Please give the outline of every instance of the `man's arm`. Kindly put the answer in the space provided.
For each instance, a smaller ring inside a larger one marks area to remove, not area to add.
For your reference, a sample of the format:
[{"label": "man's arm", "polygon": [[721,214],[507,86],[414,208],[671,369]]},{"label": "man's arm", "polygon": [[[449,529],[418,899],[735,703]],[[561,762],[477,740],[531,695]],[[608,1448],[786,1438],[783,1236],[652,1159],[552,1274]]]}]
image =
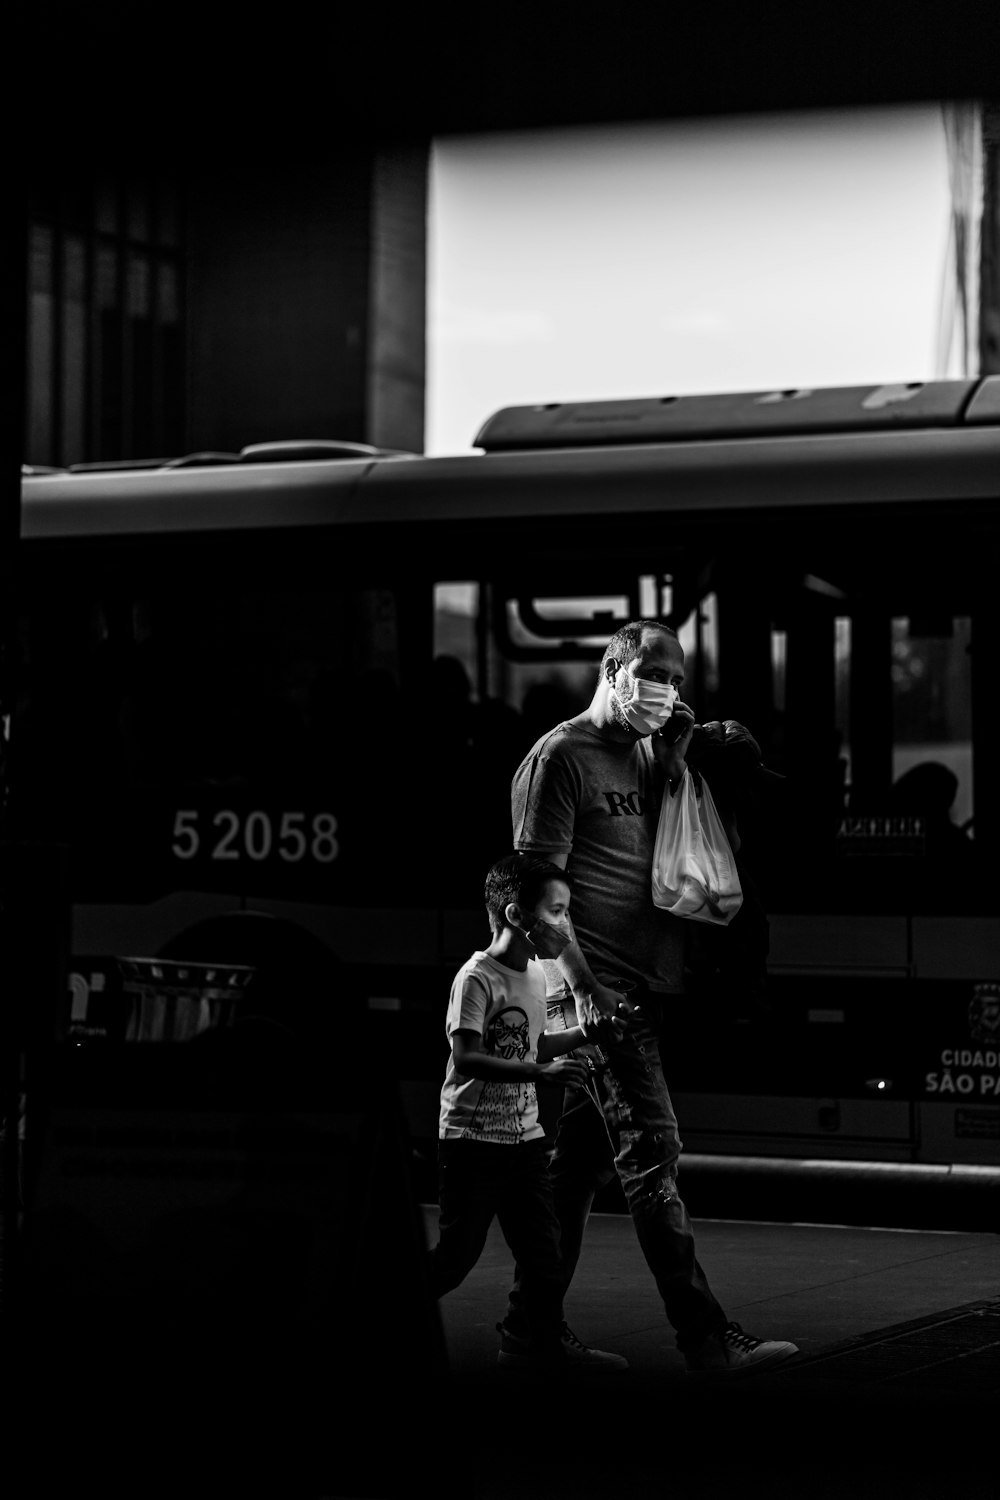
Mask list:
[{"label": "man's arm", "polygon": [[579,1024],[586,1029],[597,1026],[603,1018],[629,1016],[634,1007],[621,992],[601,983],[593,974],[574,934],[555,960],[560,972],[572,991]]}]

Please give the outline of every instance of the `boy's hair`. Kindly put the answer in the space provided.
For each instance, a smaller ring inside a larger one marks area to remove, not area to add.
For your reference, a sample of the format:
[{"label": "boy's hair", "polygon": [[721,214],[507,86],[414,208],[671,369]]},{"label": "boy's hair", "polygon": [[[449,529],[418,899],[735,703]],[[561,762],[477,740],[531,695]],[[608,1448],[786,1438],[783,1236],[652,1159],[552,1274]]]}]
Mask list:
[{"label": "boy's hair", "polygon": [[569,886],[570,882],[565,870],[548,860],[527,852],[517,852],[500,860],[490,869],[485,882],[485,902],[492,932],[497,936],[508,924],[505,913],[508,904],[514,903],[527,913],[535,909],[544,896],[546,886],[553,880],[559,880]]},{"label": "boy's hair", "polygon": [[643,635],[646,630],[658,630],[678,640],[676,631],[658,620],[638,620],[629,622],[620,627],[608,643],[603,654],[599,670],[599,678],[603,680],[606,665],[612,659],[618,662],[620,666],[627,666],[637,655],[641,644]]}]

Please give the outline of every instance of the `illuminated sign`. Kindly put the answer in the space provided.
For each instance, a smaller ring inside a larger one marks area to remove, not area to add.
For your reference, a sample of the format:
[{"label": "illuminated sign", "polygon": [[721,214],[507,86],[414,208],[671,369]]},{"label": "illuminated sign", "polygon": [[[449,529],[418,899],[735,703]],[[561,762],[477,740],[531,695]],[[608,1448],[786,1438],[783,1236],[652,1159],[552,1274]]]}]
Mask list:
[{"label": "illuminated sign", "polygon": [[910,815],[849,815],[842,818],[835,835],[835,849],[838,854],[849,856],[869,855],[882,856],[915,856],[925,853],[926,837],[925,821],[922,817]]},{"label": "illuminated sign", "polygon": [[926,1095],[941,1099],[953,1098],[968,1101],[1000,1100],[1000,982],[976,983],[967,1011],[967,1037],[954,1039],[951,1044],[942,1048],[936,1060],[937,1066],[924,1075],[924,1088]]}]

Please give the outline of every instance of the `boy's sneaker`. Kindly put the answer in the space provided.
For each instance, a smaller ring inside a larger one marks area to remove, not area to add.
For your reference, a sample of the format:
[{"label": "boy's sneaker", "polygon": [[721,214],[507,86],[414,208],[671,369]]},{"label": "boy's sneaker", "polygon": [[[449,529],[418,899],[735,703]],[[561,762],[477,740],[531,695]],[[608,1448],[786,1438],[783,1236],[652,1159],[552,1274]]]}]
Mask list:
[{"label": "boy's sneaker", "polygon": [[739,1323],[730,1323],[722,1333],[708,1338],[702,1346],[686,1355],[687,1374],[697,1377],[733,1376],[753,1373],[764,1368],[768,1368],[796,1354],[799,1347],[788,1341],[763,1340],[744,1333]]},{"label": "boy's sneaker", "polygon": [[[623,1356],[591,1348],[578,1339],[564,1321],[562,1328],[560,1365],[567,1370],[618,1371],[628,1369],[628,1362]],[[529,1339],[512,1333],[502,1323],[495,1325],[501,1336],[498,1364],[508,1367],[535,1368],[548,1360],[534,1347]]]},{"label": "boy's sneaker", "polygon": [[584,1344],[570,1329],[565,1321],[562,1326],[562,1335],[561,1344],[565,1357],[574,1368],[584,1368],[605,1371],[628,1369],[627,1358],[617,1354],[592,1348]]}]

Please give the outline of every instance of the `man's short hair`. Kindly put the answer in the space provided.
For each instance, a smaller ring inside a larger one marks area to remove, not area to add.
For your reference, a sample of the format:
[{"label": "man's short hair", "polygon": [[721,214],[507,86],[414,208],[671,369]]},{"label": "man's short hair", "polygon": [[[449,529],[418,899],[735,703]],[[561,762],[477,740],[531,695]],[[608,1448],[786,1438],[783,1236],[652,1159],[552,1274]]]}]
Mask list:
[{"label": "man's short hair", "polygon": [[498,861],[487,874],[485,885],[485,901],[492,931],[497,935],[508,925],[505,913],[508,904],[515,903],[525,912],[530,912],[539,904],[549,883],[556,879],[569,886],[570,880],[565,870],[552,862],[529,852],[517,852]]},{"label": "man's short hair", "polygon": [[617,661],[620,666],[627,666],[637,655],[641,645],[643,635],[646,630],[659,630],[677,640],[677,632],[658,620],[636,620],[628,623],[619,628],[608,643],[600,663],[599,676],[602,681],[606,666],[611,659]]}]

